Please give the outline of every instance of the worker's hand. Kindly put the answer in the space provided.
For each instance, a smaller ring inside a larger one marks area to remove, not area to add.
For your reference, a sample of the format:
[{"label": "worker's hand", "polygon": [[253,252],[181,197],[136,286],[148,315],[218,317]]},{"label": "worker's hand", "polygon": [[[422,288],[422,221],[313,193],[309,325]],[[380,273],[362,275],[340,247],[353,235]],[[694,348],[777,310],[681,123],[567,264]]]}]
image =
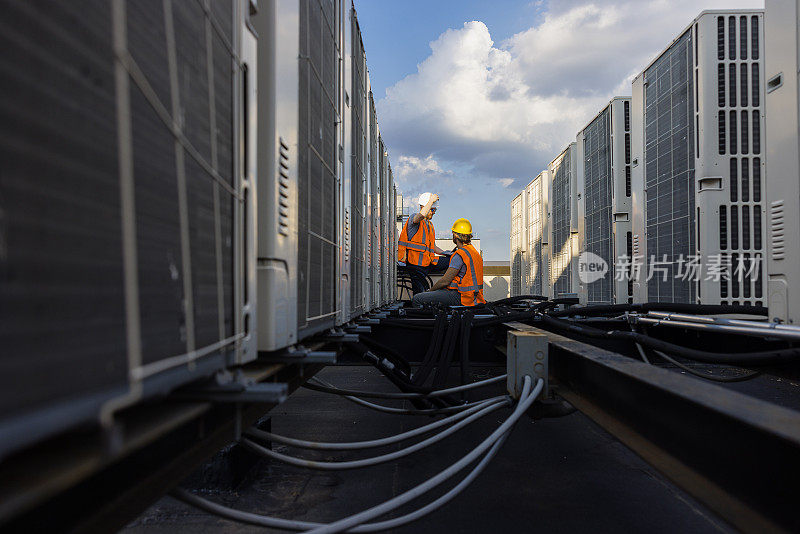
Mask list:
[{"label": "worker's hand", "polygon": [[436,202],[440,199],[439,198],[438,194],[433,193],[431,197],[431,204]]}]

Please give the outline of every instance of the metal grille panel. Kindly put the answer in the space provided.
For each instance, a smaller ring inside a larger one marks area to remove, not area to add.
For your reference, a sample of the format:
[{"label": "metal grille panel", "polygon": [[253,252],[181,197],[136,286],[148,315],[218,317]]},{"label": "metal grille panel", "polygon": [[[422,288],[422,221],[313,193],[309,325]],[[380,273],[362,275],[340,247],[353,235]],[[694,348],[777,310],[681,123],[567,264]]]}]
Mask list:
[{"label": "metal grille panel", "polygon": [[693,302],[695,297],[694,282],[674,278],[675,263],[681,255],[685,258],[694,253],[695,198],[694,193],[694,121],[690,119],[694,105],[694,92],[691,62],[692,46],[692,31],[687,31],[645,71],[645,148],[644,153],[646,200],[647,262],[657,261],[655,276],[648,283],[648,300],[664,302]]},{"label": "metal grille panel", "polygon": [[522,195],[520,195],[511,202],[511,296],[522,295],[522,280],[523,276],[522,247],[523,216],[522,209]]},{"label": "metal grille panel", "polygon": [[529,207],[528,223],[529,243],[528,251],[529,257],[529,285],[530,293],[536,295],[542,295],[544,291],[542,247],[544,223],[542,219],[543,206],[542,189],[542,178],[537,177],[532,183],[529,189],[528,207]]},{"label": "metal grille panel", "polygon": [[[720,281],[720,298],[731,298],[731,304],[757,304],[763,293],[760,279],[747,276],[751,267],[757,272],[761,271],[763,259],[763,232],[760,200],[762,185],[761,173],[760,140],[761,113],[759,107],[762,97],[758,56],[760,34],[758,16],[718,17],[718,25],[725,19],[727,31],[725,38],[730,53],[727,58],[732,61],[718,61],[717,70],[728,74],[728,97],[726,101],[720,100],[720,117],[728,117],[727,123],[720,122],[718,134],[721,140],[727,138],[729,150],[728,161],[723,167],[728,173],[726,183],[729,189],[729,204],[720,206],[718,218],[720,231],[719,249],[735,251],[725,256],[731,263],[726,272],[729,279]],[[743,254],[736,251],[749,251]]]},{"label": "metal grille panel", "polygon": [[338,241],[336,229],[338,189],[336,174],[336,126],[338,119],[336,80],[338,49],[337,35],[330,2],[315,0],[301,0],[300,5],[299,117],[298,200],[298,331],[300,336],[322,330],[334,322],[336,311],[336,264]]},{"label": "metal grille panel", "polygon": [[364,232],[366,219],[365,202],[365,167],[366,133],[364,112],[365,106],[365,58],[361,34],[354,11],[352,21],[352,51],[351,86],[352,90],[351,117],[352,152],[351,181],[351,196],[350,203],[352,212],[351,223],[351,312],[355,315],[363,312],[364,287],[363,280],[366,275],[365,238]]},{"label": "metal grille panel", "polygon": [[552,178],[552,217],[551,280],[555,297],[571,291],[572,283],[571,263],[572,259],[571,236],[571,217],[572,193],[570,185],[571,181],[571,165],[572,151],[568,149],[556,160],[550,170]]},{"label": "metal grille panel", "polygon": [[[585,187],[585,238],[586,250],[604,259],[610,267],[614,265],[612,234],[612,193],[613,187],[611,143],[611,106],[602,111],[584,131],[584,161],[578,163],[584,165]],[[613,299],[613,269],[609,269],[603,277],[587,285],[588,303],[611,303]]]},{"label": "metal grille panel", "polygon": [[[6,425],[7,417],[58,410],[57,422],[48,432],[96,418],[100,405],[110,397],[127,393],[129,376],[127,356],[121,196],[133,202],[136,263],[129,266],[137,281],[142,361],[146,365],[202,348],[233,334],[233,196],[213,179],[210,170],[233,183],[233,55],[224,42],[233,43],[233,11],[231,1],[217,1],[208,15],[199,3],[173,2],[171,11],[149,8],[144,2],[127,2],[124,11],[125,48],[141,77],[115,76],[113,2],[90,0],[62,3],[1,2],[0,39],[4,53],[0,59],[0,279],[0,339],[4,348],[0,364],[0,446],[14,438]],[[184,368],[159,377],[161,387],[173,387],[193,377]],[[121,167],[132,170],[132,189],[121,188]],[[119,116],[129,123],[130,135],[120,136]],[[130,162],[120,156],[119,145],[127,146]],[[171,89],[170,74],[177,75],[176,92]],[[180,216],[181,194],[185,194],[185,211]],[[176,137],[171,130],[175,123],[182,134]],[[168,28],[176,39],[167,42]]]},{"label": "metal grille panel", "polygon": [[369,297],[370,306],[375,307],[379,305],[380,255],[379,206],[380,199],[378,186],[379,182],[379,164],[380,160],[378,136],[377,118],[373,94],[370,90],[368,101],[369,105],[369,144],[370,157],[369,172],[369,217],[370,237],[368,243],[369,252],[368,257],[370,286]]}]

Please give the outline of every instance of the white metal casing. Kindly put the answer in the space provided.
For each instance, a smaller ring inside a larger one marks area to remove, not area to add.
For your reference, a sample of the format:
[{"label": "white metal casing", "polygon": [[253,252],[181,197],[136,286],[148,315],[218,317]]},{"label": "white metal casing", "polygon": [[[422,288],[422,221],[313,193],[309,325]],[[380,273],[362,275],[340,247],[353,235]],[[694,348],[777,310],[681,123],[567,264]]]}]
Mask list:
[{"label": "white metal casing", "polygon": [[556,298],[566,295],[577,294],[579,289],[578,270],[578,223],[577,194],[577,144],[573,142],[548,165],[550,187],[548,192],[549,204],[550,287],[552,297]]},{"label": "white metal casing", "polygon": [[258,336],[259,350],[272,352],[297,342],[296,314],[297,290],[297,164],[298,145],[297,110],[299,40],[296,26],[283,21],[299,20],[299,4],[295,1],[265,3],[253,18],[254,26],[260,37],[258,57],[259,70],[258,97],[260,101],[258,121],[260,135],[258,155],[258,208],[260,216],[258,222],[257,276],[259,309]]},{"label": "white metal casing", "polygon": [[800,322],[800,234],[797,230],[800,213],[800,95],[798,76],[800,69],[799,31],[800,25],[800,3],[795,0],[787,1],[766,0],[765,27],[766,119],[767,161],[766,204],[769,208],[767,271],[769,320],[796,324]]},{"label": "white metal casing", "polygon": [[[631,191],[632,249],[633,257],[638,261],[643,260],[647,250],[645,226],[644,165],[644,88],[643,77],[640,75],[633,80],[632,85],[631,108]],[[641,275],[633,277],[633,303],[647,303],[647,287],[645,277]]]},{"label": "white metal casing", "polygon": [[[631,202],[631,102],[629,97],[616,97],[577,135],[577,155],[578,231],[579,253],[592,252],[603,258],[608,263],[608,270],[603,279],[586,284],[579,279],[579,298],[581,304],[624,303],[632,299],[633,283],[631,278],[616,275],[615,266],[623,259],[632,257]],[[595,174],[596,178],[587,189],[587,178]],[[607,168],[598,171],[600,164]]]}]

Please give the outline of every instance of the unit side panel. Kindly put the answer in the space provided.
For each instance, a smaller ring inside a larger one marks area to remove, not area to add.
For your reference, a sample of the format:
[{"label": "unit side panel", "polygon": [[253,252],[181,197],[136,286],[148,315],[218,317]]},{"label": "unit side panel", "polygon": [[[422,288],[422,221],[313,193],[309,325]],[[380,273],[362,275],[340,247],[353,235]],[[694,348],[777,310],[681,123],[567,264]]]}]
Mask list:
[{"label": "unit side panel", "polygon": [[800,70],[800,61],[798,55],[798,29],[800,25],[800,6],[795,2],[767,0],[765,19],[765,72],[769,87],[766,99],[767,172],[766,191],[767,205],[769,209],[768,302],[770,318],[797,324],[800,320],[800,233],[796,229],[800,218],[800,150],[798,144],[800,129],[800,85],[797,74]]}]

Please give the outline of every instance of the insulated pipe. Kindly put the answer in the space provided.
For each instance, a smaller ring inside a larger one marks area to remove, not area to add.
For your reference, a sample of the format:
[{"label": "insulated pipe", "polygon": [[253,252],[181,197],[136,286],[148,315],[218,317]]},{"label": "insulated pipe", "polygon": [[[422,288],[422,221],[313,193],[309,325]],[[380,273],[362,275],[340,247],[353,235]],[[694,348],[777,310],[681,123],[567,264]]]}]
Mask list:
[{"label": "insulated pipe", "polygon": [[424,440],[394,452],[357,460],[334,462],[326,462],[303,459],[277,452],[264,447],[246,438],[241,439],[244,445],[263,456],[281,461],[294,466],[329,471],[345,470],[372,466],[384,463],[407,456],[436,443],[446,438],[480,418],[511,403],[508,398],[503,401],[491,403],[450,427]]},{"label": "insulated pipe", "polygon": [[665,326],[678,327],[690,329],[752,336],[780,338],[795,341],[800,341],[800,332],[793,332],[759,327],[747,326],[702,322],[689,321],[643,317],[633,317],[632,320],[636,323],[658,326]]},{"label": "insulated pipe", "polygon": [[486,386],[506,380],[508,375],[504,374],[499,376],[479,381],[450,388],[431,391],[430,393],[400,392],[375,392],[345,389],[325,386],[312,382],[313,378],[302,386],[317,391],[340,395],[346,395],[364,398],[403,399],[416,399],[449,395],[455,393]]},{"label": "insulated pipe", "polygon": [[[421,409],[407,409],[388,407],[368,402],[353,396],[349,396],[345,395],[344,398],[354,403],[379,411],[386,413],[409,415],[435,415],[458,412],[483,403],[485,402],[494,401],[505,398],[505,396],[499,396],[491,398],[460,405],[441,408]],[[330,386],[330,385],[320,380],[324,384]]]},{"label": "insulated pipe", "polygon": [[432,423],[389,437],[372,440],[356,442],[315,442],[283,436],[261,430],[254,427],[245,432],[250,435],[269,442],[274,442],[299,448],[317,450],[359,450],[380,447],[400,442],[418,436],[460,420],[483,409],[485,406],[481,404]]},{"label": "insulated pipe", "polygon": [[[494,443],[492,447],[470,473],[448,492],[430,503],[414,511],[399,517],[379,522],[363,524],[346,531],[352,533],[363,533],[380,531],[398,527],[414,521],[438,509],[461,493],[485,468],[498,451],[508,437],[508,432]],[[243,523],[272,528],[300,531],[323,526],[319,523],[280,519],[237,510],[213,502],[193,494],[181,488],[172,491],[171,495],[187,504],[224,518]]]},{"label": "insulated pipe", "polygon": [[636,332],[613,330],[608,331],[590,327],[577,325],[542,314],[541,316],[542,322],[556,328],[591,337],[607,338],[627,340],[640,343],[653,349],[678,355],[685,358],[703,362],[733,365],[763,365],[797,361],[800,357],[800,348],[780,349],[759,352],[737,353],[717,353],[698,350],[674,344]]},{"label": "insulated pipe", "polygon": [[793,332],[800,335],[800,326],[771,322],[767,322],[765,317],[762,321],[754,320],[736,319],[721,317],[709,317],[675,313],[659,312],[647,312],[647,317],[651,317],[670,320],[674,319],[700,323],[733,325],[757,328],[767,331],[780,331]]},{"label": "insulated pipe", "polygon": [[756,306],[708,305],[696,304],[666,303],[650,302],[652,303],[630,304],[596,305],[576,307],[551,313],[551,317],[566,317],[578,315],[588,316],[593,315],[602,315],[610,313],[662,311],[701,314],[708,315],[731,314],[743,314],[765,316],[769,314],[766,307]]},{"label": "insulated pipe", "polygon": [[537,382],[535,388],[531,391],[532,380],[530,376],[525,376],[520,400],[512,414],[489,436],[474,449],[451,466],[432,477],[425,482],[381,504],[359,513],[311,531],[314,534],[331,534],[345,531],[355,526],[390,512],[419,497],[453,476],[475,460],[506,434],[533,403],[543,389],[544,383],[540,378]]}]

